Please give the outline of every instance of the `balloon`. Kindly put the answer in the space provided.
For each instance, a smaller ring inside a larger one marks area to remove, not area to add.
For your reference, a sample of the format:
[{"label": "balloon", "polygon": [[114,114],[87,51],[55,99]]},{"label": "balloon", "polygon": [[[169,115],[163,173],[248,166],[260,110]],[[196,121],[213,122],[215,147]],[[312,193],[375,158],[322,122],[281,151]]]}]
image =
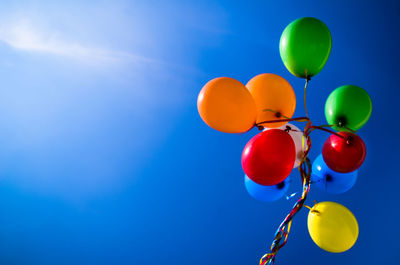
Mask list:
[{"label": "balloon", "polygon": [[287,132],[277,129],[271,129],[260,133],[253,137],[246,145],[242,154],[242,166],[245,173],[251,180],[261,185],[267,185],[269,186],[277,184],[283,181],[290,173],[292,171],[295,159],[295,146],[293,140]]},{"label": "balloon", "polygon": [[[285,130],[284,131],[288,132],[294,142],[295,146],[295,150],[296,156],[295,160],[294,167],[295,168],[299,166],[302,159],[303,159],[304,153],[308,147],[306,139],[303,140],[304,133],[299,128],[292,124],[288,123],[287,124],[275,129]],[[267,128],[263,129],[266,130],[270,130]]]},{"label": "balloon", "polygon": [[312,165],[312,176],[311,180],[317,187],[323,191],[333,194],[337,194],[346,192],[353,187],[356,182],[357,178],[358,172],[357,170],[350,173],[339,173],[332,170],[327,166],[320,154],[315,160]]},{"label": "balloon", "polygon": [[348,132],[338,132],[342,137],[332,134],[325,142],[323,146],[322,153],[323,159],[329,168],[337,172],[344,173],[352,172],[360,167],[364,161],[366,156],[366,147],[363,141],[360,137],[355,134]]},{"label": "balloon", "polygon": [[370,97],[366,91],[358,86],[350,85],[344,85],[334,90],[329,96],[325,105],[325,116],[328,124],[335,125],[334,129],[340,131],[346,131],[346,127],[354,131],[359,129],[369,120],[372,110],[372,102]]},{"label": "balloon", "polygon": [[246,189],[251,196],[256,199],[260,201],[267,202],[275,201],[279,199],[284,196],[287,191],[289,187],[290,178],[289,177],[287,178],[283,181],[275,185],[271,186],[267,186],[258,184],[250,179],[249,177],[245,175],[245,185]]},{"label": "balloon", "polygon": [[256,115],[257,115],[255,103],[247,88],[240,82],[232,78],[224,77],[220,77],[210,81],[203,87],[198,96],[197,105],[199,113],[205,123],[216,130],[228,133],[240,133],[248,131],[255,125]]},{"label": "balloon", "polygon": [[305,78],[311,77],[319,73],[325,65],[329,57],[331,49],[331,35],[327,26],[321,21],[315,18],[309,17],[304,17],[291,22],[284,30],[281,37],[279,47],[281,58],[287,69],[295,76]]},{"label": "balloon", "polygon": [[[261,74],[252,78],[246,85],[254,99],[257,107],[257,123],[270,120],[285,119],[285,117],[291,118],[294,113],[296,105],[296,97],[293,89],[287,80],[277,75],[273,74]],[[262,126],[272,128],[280,127],[288,122],[277,122],[275,123],[271,123],[261,124]],[[275,111],[263,111],[267,109]]]},{"label": "balloon", "polygon": [[320,202],[313,206],[308,215],[308,227],[309,233],[313,241],[321,248],[326,251],[334,253],[338,253],[346,251],[352,247],[357,240],[359,232],[358,222],[352,212],[343,205],[333,202]]}]

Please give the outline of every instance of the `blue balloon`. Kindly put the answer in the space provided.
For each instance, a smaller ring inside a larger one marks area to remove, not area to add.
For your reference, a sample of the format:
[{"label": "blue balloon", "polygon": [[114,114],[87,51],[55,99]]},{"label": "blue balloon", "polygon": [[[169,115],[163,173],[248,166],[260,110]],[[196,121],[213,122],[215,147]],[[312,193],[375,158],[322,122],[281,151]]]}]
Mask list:
[{"label": "blue balloon", "polygon": [[348,173],[339,173],[334,171],[327,166],[323,159],[321,154],[313,161],[312,169],[312,173],[311,180],[317,187],[323,191],[333,194],[337,194],[346,192],[353,187],[357,179],[358,170]]},{"label": "blue balloon", "polygon": [[287,191],[289,187],[289,177],[287,178],[283,181],[282,182],[272,186],[267,186],[261,185],[251,180],[249,177],[245,175],[244,182],[245,182],[245,186],[249,194],[254,198],[260,201],[267,202],[275,201],[279,199],[284,196]]}]

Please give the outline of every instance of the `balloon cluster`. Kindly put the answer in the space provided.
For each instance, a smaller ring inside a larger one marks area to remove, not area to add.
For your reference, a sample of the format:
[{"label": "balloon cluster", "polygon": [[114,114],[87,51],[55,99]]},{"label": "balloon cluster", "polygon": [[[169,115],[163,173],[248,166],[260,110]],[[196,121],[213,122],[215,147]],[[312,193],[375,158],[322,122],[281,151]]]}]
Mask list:
[{"label": "balloon cluster", "polygon": [[[325,106],[326,125],[314,126],[308,116],[305,98],[309,80],[323,69],[329,57],[331,49],[331,34],[326,25],[316,18],[306,17],[295,20],[286,27],[281,36],[279,47],[281,57],[285,66],[293,75],[305,79],[304,97],[305,117],[292,118],[296,105],[296,96],[292,87],[285,79],[275,74],[268,73],[255,76],[245,85],[232,78],[222,77],[211,80],[200,91],[197,103],[199,113],[204,122],[214,129],[228,133],[244,133],[256,127],[261,131],[248,142],[244,148],[241,159],[245,177],[245,187],[251,196],[261,201],[274,201],[284,196],[289,186],[289,176],[293,169],[297,168],[301,177],[303,188],[301,196],[278,228],[270,251],[261,258],[260,265],[273,264],[277,253],[286,243],[293,218],[303,207],[309,208],[308,221],[308,230],[313,241],[321,248],[329,252],[343,252],[351,248],[358,238],[358,223],[353,214],[343,205],[333,202],[320,202],[311,207],[304,204],[312,184],[329,193],[342,193],[348,190],[355,184],[357,177],[357,169],[363,164],[366,154],[366,148],[364,142],[356,133],[369,119],[372,109],[372,103],[369,95],[364,89],[353,85],[344,85],[334,90],[327,99]],[[308,157],[311,146],[310,132],[320,130],[330,133],[322,148],[322,154],[318,156],[312,165]],[[303,131],[289,122],[306,122]]]}]

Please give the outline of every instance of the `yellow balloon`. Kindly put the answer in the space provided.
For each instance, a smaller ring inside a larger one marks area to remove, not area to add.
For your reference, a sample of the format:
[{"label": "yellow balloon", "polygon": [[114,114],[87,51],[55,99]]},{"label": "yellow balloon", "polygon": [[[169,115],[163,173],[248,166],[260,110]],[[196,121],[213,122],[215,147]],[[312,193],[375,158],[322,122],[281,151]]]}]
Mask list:
[{"label": "yellow balloon", "polygon": [[203,87],[198,96],[197,105],[199,113],[204,122],[211,127],[217,130],[228,133],[241,133],[250,130],[255,124],[257,112],[255,103],[250,93],[244,84],[239,81],[232,78],[224,77],[220,77],[210,81]]},{"label": "yellow balloon", "polygon": [[316,204],[308,214],[308,227],[309,233],[313,241],[321,248],[329,252],[338,253],[346,251],[354,245],[358,237],[359,229],[357,221],[352,212],[343,205],[333,202],[321,202]]}]

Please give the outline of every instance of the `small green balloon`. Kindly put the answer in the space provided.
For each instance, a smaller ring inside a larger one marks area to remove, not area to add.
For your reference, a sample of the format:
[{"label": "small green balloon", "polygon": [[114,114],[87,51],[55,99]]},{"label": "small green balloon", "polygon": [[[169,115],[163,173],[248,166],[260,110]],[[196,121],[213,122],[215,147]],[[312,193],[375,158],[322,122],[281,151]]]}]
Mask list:
[{"label": "small green balloon", "polygon": [[372,111],[372,102],[368,93],[363,89],[354,85],[346,85],[339,87],[332,92],[327,99],[325,106],[325,116],[328,124],[333,125],[335,130],[340,131],[356,131],[362,127],[369,119]]},{"label": "small green balloon", "polygon": [[279,45],[280,55],[285,66],[295,76],[303,78],[309,78],[319,73],[325,65],[329,57],[331,49],[331,35],[327,26],[321,21],[315,18],[309,17],[303,17],[292,22],[286,27],[281,36]]}]

